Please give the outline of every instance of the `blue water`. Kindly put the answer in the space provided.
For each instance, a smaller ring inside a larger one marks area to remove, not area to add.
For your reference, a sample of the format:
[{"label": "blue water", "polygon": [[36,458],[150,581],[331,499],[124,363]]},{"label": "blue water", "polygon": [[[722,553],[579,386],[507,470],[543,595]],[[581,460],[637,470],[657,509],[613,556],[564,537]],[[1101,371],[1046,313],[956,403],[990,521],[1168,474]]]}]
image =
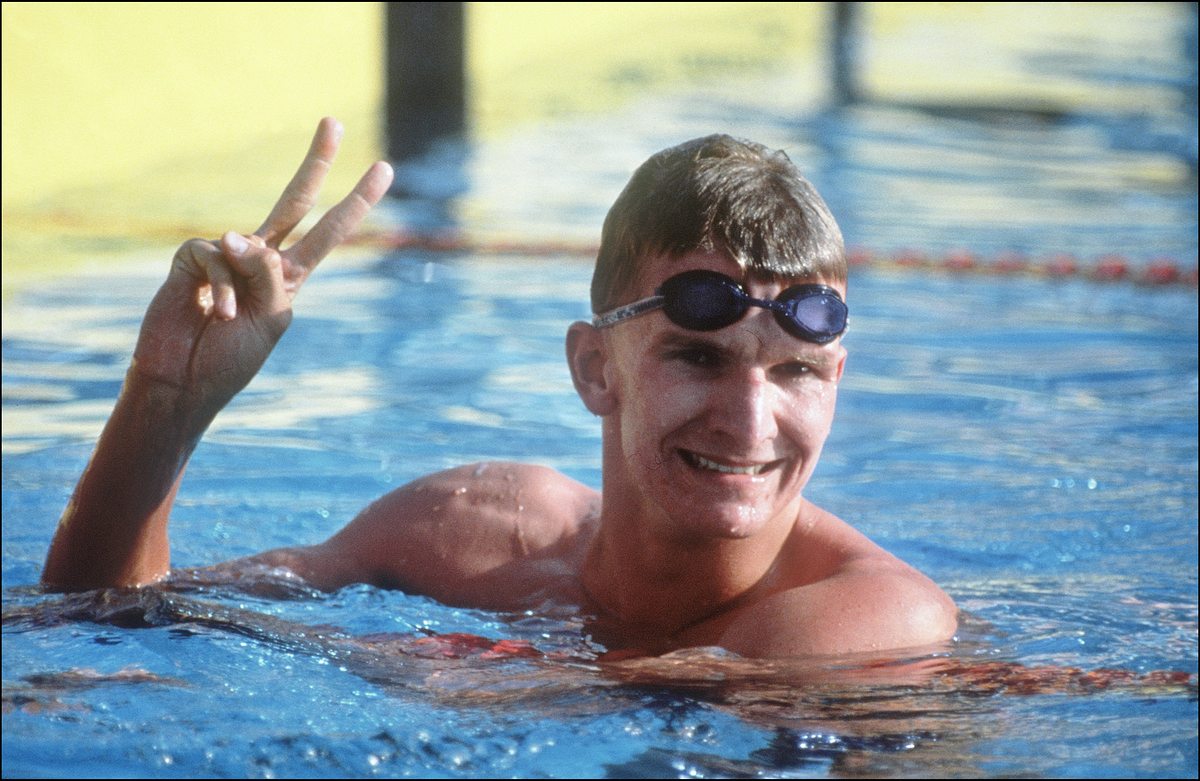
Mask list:
[{"label": "blue water", "polygon": [[[335,593],[250,594],[224,586],[169,592],[163,613],[137,612],[150,627],[66,618],[72,603],[35,588],[51,532],[117,393],[141,317],[172,247],[26,290],[5,303],[3,315],[4,772],[6,776],[801,776],[851,775],[1168,777],[1194,775],[1198,761],[1195,684],[1024,694],[953,676],[923,686],[803,684],[769,666],[683,654],[676,683],[625,680],[597,665],[574,619],[455,609],[399,592],[352,586]],[[808,494],[941,583],[966,613],[955,659],[1036,667],[1197,672],[1197,295],[1194,287],[907,272],[880,266],[856,270],[850,284],[850,355],[833,432]],[[276,546],[321,541],[390,487],[438,468],[480,459],[534,460],[599,485],[599,428],[574,395],[561,355],[566,324],[587,314],[587,258],[350,249],[326,263],[300,296],[295,323],[262,373],[216,422],[194,456],[172,520],[174,563],[206,565]],[[1177,107],[1154,99],[1135,125],[1123,110],[1069,115],[1053,122],[1000,122],[887,105],[797,117],[739,96],[696,101],[680,95],[654,98],[616,116],[550,125],[432,164],[458,187],[436,198],[425,169],[404,172],[431,196],[387,207],[388,225],[453,225],[471,235],[589,241],[629,170],[654,148],[719,127],[787,147],[827,195],[852,244],[891,248],[1126,255],[1135,265],[1161,255],[1196,264],[1195,138]],[[538,659],[448,659],[362,649],[352,638],[386,632],[409,638],[460,632],[529,642],[547,656]],[[1149,97],[1173,90],[1174,59],[1138,59]],[[1082,83],[1110,77],[1070,58]]]}]

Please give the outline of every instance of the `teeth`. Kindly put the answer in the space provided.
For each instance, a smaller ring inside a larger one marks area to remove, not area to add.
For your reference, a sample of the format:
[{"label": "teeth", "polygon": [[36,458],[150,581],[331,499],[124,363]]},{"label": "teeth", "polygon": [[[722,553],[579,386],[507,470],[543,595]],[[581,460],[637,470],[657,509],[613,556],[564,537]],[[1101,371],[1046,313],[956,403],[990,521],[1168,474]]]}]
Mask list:
[{"label": "teeth", "polygon": [[712,461],[694,453],[687,453],[694,464],[700,467],[727,474],[750,475],[758,475],[767,467],[764,464],[742,467],[731,466]]}]

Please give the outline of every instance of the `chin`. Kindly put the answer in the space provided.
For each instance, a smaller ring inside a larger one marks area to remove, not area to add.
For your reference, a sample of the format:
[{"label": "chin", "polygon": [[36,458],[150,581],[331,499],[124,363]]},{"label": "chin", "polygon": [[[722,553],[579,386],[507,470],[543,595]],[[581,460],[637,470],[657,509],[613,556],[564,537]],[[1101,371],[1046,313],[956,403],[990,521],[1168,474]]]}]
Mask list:
[{"label": "chin", "polygon": [[676,527],[686,538],[698,542],[716,540],[735,540],[746,539],[754,536],[768,525],[771,517],[770,513],[755,505],[739,504],[709,504],[701,508],[693,508],[694,512],[683,518],[679,518]]}]

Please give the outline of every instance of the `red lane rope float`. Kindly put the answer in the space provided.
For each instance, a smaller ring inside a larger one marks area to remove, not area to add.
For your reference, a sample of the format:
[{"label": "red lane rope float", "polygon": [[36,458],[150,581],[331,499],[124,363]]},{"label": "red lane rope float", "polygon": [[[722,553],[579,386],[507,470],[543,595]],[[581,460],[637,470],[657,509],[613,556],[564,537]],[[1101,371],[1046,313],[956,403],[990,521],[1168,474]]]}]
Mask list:
[{"label": "red lane rope float", "polygon": [[[1058,253],[1035,258],[1016,252],[1003,252],[987,258],[962,248],[937,255],[914,250],[901,250],[888,254],[856,246],[847,251],[847,262],[853,268],[904,271],[925,271],[966,275],[1018,277],[1023,276],[1050,280],[1078,278],[1099,282],[1124,282],[1149,286],[1174,286],[1197,287],[1198,273],[1195,261],[1189,265],[1174,258],[1162,257],[1139,263],[1119,254],[1105,254],[1088,262],[1070,253]],[[563,241],[476,240],[458,233],[386,232],[361,232],[350,243],[396,250],[415,250],[436,253],[463,253],[487,255],[564,256],[595,257],[595,244]]]},{"label": "red lane rope float", "polygon": [[904,250],[888,255],[861,248],[851,248],[846,257],[851,267],[909,271],[916,270],[957,274],[975,274],[989,276],[1022,276],[1050,279],[1082,278],[1098,282],[1131,282],[1135,284],[1153,286],[1184,286],[1197,287],[1197,267],[1194,263],[1189,266],[1171,258],[1161,257],[1142,263],[1136,263],[1121,255],[1107,254],[1088,262],[1068,253],[1060,253],[1034,258],[1015,252],[1003,252],[989,258],[964,250],[953,250],[940,256],[930,255],[912,250]]}]

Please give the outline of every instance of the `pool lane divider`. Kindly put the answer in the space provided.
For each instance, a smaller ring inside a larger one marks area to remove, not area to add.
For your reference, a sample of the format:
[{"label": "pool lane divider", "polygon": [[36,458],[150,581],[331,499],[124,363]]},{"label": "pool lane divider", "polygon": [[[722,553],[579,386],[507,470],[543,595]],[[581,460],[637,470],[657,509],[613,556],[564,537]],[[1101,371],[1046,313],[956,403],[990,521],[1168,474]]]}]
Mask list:
[{"label": "pool lane divider", "polygon": [[[1058,253],[1035,257],[1009,250],[988,257],[962,248],[939,254],[907,249],[888,253],[855,246],[847,250],[847,261],[851,268],[904,272],[921,271],[969,276],[1006,277],[1028,277],[1049,280],[1083,279],[1107,283],[1128,283],[1152,287],[1197,287],[1197,263],[1189,264],[1170,257],[1158,257],[1139,262],[1119,254],[1107,254],[1088,260],[1069,253]],[[414,250],[432,253],[498,255],[595,257],[596,245],[560,241],[475,240],[459,234],[397,231],[388,232],[366,231],[353,238],[350,243],[361,246],[374,246],[391,250]]]}]

